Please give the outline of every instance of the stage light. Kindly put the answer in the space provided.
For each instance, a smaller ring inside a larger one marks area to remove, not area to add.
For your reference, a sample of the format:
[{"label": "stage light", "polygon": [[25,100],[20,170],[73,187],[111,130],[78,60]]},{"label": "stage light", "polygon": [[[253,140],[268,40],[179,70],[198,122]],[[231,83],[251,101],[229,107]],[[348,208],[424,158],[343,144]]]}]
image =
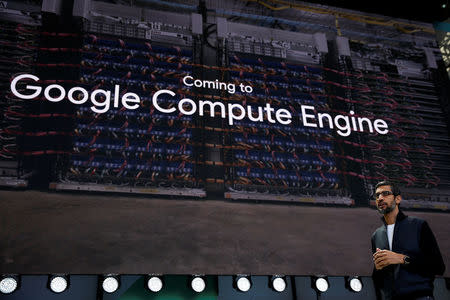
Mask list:
[{"label": "stage light", "polygon": [[279,292],[283,292],[286,288],[286,283],[285,279],[281,276],[273,276],[272,279],[272,287],[275,291]]},{"label": "stage light", "polygon": [[250,279],[246,276],[237,276],[236,281],[236,286],[238,290],[242,292],[246,292],[250,290],[252,284],[251,283]]},{"label": "stage light", "polygon": [[148,280],[147,282],[147,286],[149,290],[156,293],[157,292],[161,291],[163,287],[163,283],[161,279],[159,277],[155,276],[151,276]]},{"label": "stage light", "polygon": [[349,279],[349,284],[348,284],[351,290],[355,292],[360,292],[362,289],[362,284],[361,280],[357,277],[353,277]]},{"label": "stage light", "polygon": [[0,292],[3,294],[10,294],[14,292],[18,287],[18,278],[14,276],[3,276],[1,280],[0,281]]},{"label": "stage light", "polygon": [[103,280],[102,285],[103,290],[107,293],[114,293],[119,287],[119,281],[117,277],[110,275],[106,275]]},{"label": "stage light", "polygon": [[198,293],[200,293],[204,291],[206,287],[206,285],[205,281],[202,277],[198,276],[196,276],[192,279],[191,283],[191,286],[194,291]]},{"label": "stage light", "polygon": [[326,292],[328,290],[329,286],[327,279],[323,277],[319,277],[315,279],[315,287],[317,291],[322,292]]},{"label": "stage light", "polygon": [[66,276],[52,276],[50,279],[49,286],[52,291],[56,293],[61,293],[65,291],[67,289],[68,285],[68,278],[67,280]]}]

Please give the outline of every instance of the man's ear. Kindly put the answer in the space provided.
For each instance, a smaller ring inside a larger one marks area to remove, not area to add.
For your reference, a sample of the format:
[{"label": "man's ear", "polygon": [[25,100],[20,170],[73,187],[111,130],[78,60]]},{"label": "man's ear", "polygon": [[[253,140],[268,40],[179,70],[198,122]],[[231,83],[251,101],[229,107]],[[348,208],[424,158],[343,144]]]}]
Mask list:
[{"label": "man's ear", "polygon": [[397,205],[401,203],[400,202],[402,201],[402,196],[401,195],[398,195],[395,197],[395,201]]}]

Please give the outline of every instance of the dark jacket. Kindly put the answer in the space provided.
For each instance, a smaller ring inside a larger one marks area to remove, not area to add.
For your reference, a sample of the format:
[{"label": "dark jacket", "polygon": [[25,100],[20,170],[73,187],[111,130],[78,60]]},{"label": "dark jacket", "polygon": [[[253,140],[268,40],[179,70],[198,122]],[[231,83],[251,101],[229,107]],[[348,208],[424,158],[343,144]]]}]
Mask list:
[{"label": "dark jacket", "polygon": [[[406,255],[410,257],[410,264],[391,265],[379,270],[374,269],[373,274],[373,278],[378,297],[385,299],[405,299],[422,296],[433,296],[433,283],[435,275],[442,275],[446,269],[436,240],[427,222],[421,219],[407,216],[401,211],[399,211],[395,225],[392,246],[392,251]],[[378,228],[372,235],[372,251],[374,254],[377,248],[389,250],[387,234],[387,225],[382,217],[384,225]]]}]

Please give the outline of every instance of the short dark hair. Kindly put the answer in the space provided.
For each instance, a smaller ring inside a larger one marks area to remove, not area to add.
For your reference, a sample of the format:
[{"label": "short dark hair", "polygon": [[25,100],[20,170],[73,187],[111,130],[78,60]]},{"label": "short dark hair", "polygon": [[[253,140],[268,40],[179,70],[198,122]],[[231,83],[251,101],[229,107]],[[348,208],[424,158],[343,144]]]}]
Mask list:
[{"label": "short dark hair", "polygon": [[378,187],[389,185],[391,187],[391,191],[392,191],[394,196],[401,195],[401,192],[398,186],[394,183],[390,181],[386,180],[380,182],[378,182],[375,187],[375,191]]}]

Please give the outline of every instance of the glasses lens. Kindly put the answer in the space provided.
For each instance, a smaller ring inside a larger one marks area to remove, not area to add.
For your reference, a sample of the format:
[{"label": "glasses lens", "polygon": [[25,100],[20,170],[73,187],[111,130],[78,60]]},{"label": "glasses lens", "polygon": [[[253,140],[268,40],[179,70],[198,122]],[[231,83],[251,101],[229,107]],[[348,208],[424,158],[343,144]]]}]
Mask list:
[{"label": "glasses lens", "polygon": [[375,193],[374,197],[376,198],[374,199],[378,199],[381,194],[384,197],[386,197],[393,194],[391,191],[382,191],[384,192]]}]

